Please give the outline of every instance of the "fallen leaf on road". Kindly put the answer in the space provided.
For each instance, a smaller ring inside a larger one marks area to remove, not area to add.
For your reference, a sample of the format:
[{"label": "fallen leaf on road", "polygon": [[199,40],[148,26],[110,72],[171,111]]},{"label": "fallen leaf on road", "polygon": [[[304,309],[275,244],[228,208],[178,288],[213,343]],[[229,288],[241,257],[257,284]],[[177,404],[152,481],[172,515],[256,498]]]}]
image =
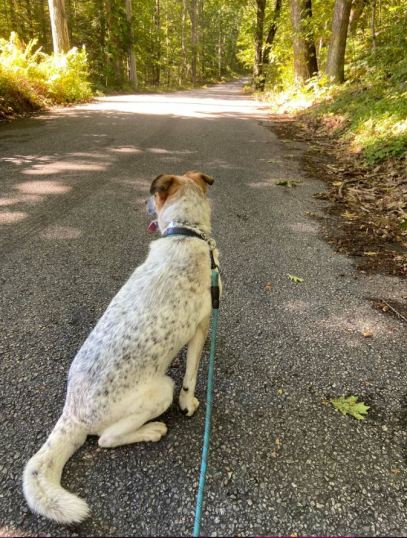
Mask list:
[{"label": "fallen leaf on road", "polygon": [[281,180],[277,182],[276,181],[276,185],[282,186],[286,186],[291,188],[303,183],[301,180]]},{"label": "fallen leaf on road", "polygon": [[270,290],[274,287],[273,286],[271,282],[269,282],[265,285],[265,289]]},{"label": "fallen leaf on road", "polygon": [[363,420],[367,417],[363,416],[367,414],[370,407],[365,405],[364,402],[358,402],[358,396],[350,396],[346,398],[343,396],[339,397],[339,398],[331,400],[332,405],[344,416],[348,414],[352,416],[358,420]]},{"label": "fallen leaf on road", "polygon": [[362,333],[364,337],[372,337],[373,335],[373,334],[370,330],[366,329],[362,332]]},{"label": "fallen leaf on road", "polygon": [[288,274],[287,276],[288,276],[290,280],[296,283],[301,283],[305,280],[304,279],[295,275]]}]

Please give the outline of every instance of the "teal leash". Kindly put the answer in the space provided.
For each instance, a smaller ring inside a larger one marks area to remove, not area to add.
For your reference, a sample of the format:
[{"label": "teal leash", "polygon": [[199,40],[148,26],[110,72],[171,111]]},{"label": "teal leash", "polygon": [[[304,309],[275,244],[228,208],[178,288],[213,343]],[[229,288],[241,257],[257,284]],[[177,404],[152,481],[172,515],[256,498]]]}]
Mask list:
[{"label": "teal leash", "polygon": [[210,350],[208,377],[205,424],[203,442],[198,490],[196,501],[195,516],[193,532],[193,537],[199,537],[200,531],[206,475],[208,454],[211,435],[211,422],[213,402],[214,362],[215,364],[216,336],[219,314],[219,275],[217,270],[212,270],[211,279],[212,309]]}]

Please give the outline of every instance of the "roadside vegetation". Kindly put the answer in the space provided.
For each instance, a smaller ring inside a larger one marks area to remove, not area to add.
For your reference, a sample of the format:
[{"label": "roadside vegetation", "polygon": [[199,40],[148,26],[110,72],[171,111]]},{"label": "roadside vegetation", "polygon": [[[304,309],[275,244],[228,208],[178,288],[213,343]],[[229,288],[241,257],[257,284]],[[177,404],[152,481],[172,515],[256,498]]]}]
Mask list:
[{"label": "roadside vegetation", "polygon": [[16,33],[12,33],[9,40],[0,39],[0,119],[6,117],[33,111],[57,104],[67,104],[77,101],[89,99],[92,94],[90,84],[87,79],[88,75],[85,50],[78,50],[74,48],[65,54],[46,54],[39,49],[35,40],[30,40],[26,46],[20,40]]},{"label": "roadside vegetation", "polygon": [[310,143],[304,164],[312,174],[328,181],[329,191],[319,195],[334,202],[331,213],[341,217],[335,224],[331,239],[341,251],[358,256],[360,269],[378,269],[394,274],[407,275],[407,0],[390,0],[383,2],[372,0],[272,0],[256,0],[255,4],[246,6],[244,20],[251,20],[255,41],[250,49],[250,31],[241,34],[242,48],[239,56],[247,67],[254,65],[252,87],[258,98],[269,103],[276,129],[284,137],[298,138]]}]

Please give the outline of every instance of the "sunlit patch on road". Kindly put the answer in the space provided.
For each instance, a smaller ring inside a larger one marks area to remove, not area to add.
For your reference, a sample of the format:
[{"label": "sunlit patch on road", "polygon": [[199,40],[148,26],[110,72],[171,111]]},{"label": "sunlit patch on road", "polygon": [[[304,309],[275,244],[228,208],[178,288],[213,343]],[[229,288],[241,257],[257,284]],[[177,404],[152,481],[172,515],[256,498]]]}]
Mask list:
[{"label": "sunlit patch on road", "polygon": [[6,211],[4,212],[0,212],[0,225],[4,225],[13,224],[19,222],[23,220],[27,217],[27,213],[18,211],[14,212],[10,211]]}]

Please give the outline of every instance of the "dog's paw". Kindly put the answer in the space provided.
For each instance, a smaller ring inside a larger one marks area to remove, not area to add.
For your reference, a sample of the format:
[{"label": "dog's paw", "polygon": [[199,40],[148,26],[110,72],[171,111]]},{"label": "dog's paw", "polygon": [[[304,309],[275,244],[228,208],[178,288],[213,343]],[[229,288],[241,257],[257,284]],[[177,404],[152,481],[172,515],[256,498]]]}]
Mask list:
[{"label": "dog's paw", "polygon": [[150,422],[141,427],[138,431],[140,437],[140,441],[149,442],[156,442],[160,440],[167,432],[167,426],[162,422]]},{"label": "dog's paw", "polygon": [[179,405],[182,412],[189,417],[193,415],[199,406],[199,401],[196,397],[192,396],[186,392],[183,388],[180,394],[179,401]]}]

